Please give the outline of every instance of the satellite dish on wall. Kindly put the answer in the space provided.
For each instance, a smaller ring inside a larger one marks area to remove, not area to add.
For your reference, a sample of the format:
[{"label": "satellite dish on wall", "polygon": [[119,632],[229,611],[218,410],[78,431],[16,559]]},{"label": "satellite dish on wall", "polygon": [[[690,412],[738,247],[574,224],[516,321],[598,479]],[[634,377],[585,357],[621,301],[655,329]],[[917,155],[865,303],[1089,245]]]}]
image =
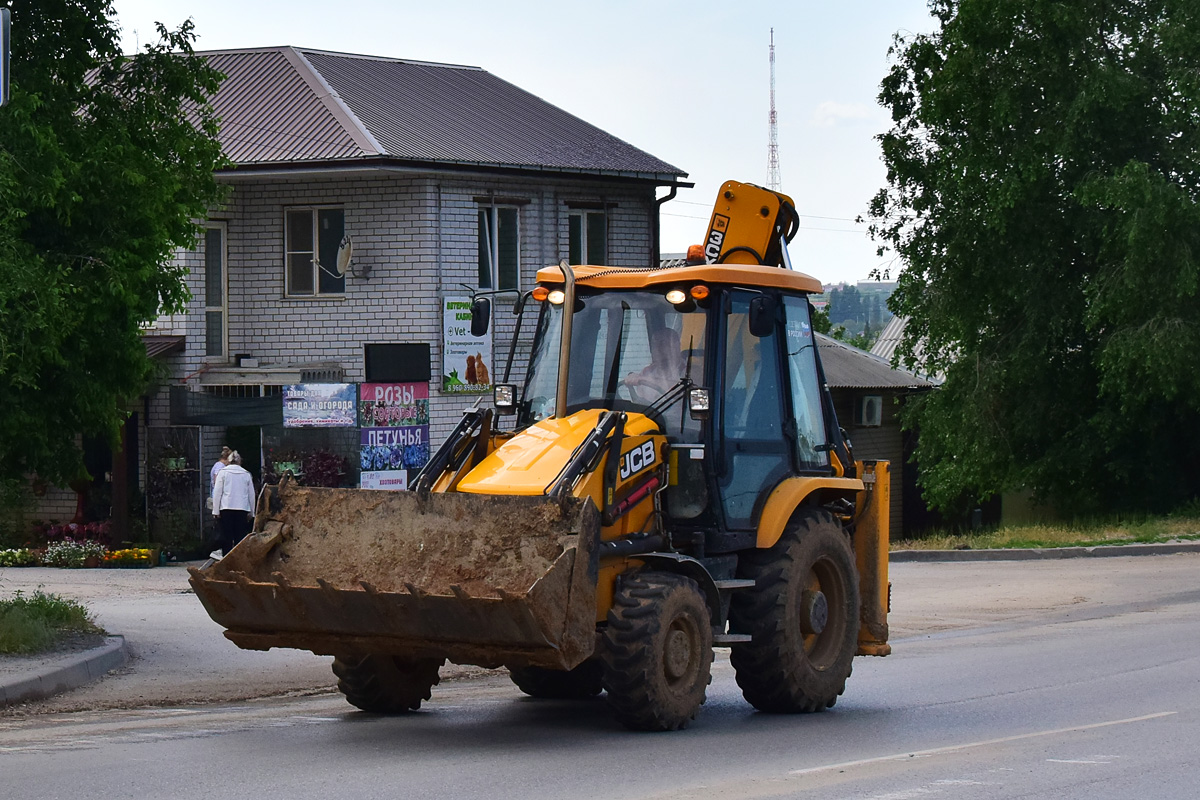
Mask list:
[{"label": "satellite dish on wall", "polygon": [[350,235],[345,235],[340,243],[336,259],[336,271],[338,276],[341,277],[345,275],[351,266],[353,254],[353,245]]}]

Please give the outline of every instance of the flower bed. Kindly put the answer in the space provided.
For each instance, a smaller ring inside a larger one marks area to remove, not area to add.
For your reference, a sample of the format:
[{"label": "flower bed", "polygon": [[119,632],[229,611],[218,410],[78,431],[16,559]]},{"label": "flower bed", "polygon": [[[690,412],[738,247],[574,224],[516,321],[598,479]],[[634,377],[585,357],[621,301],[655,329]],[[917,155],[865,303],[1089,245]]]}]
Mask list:
[{"label": "flower bed", "polygon": [[0,550],[0,567],[14,567],[37,566],[41,566],[41,559],[38,552],[27,548],[14,549]]},{"label": "flower bed", "polygon": [[76,541],[70,538],[66,538],[61,541],[49,543],[41,558],[43,566],[70,568],[78,568],[88,566],[98,566],[107,551],[106,547],[98,542],[90,541]]},{"label": "flower bed", "polygon": [[103,557],[101,566],[108,568],[150,568],[155,562],[154,551],[146,548],[128,548],[109,552]]},{"label": "flower bed", "polygon": [[150,568],[158,563],[158,551],[151,548],[127,548],[111,551],[96,542],[86,541],[79,542],[68,540],[51,543],[44,551],[27,548],[0,550],[0,567],[34,567],[39,566],[69,568],[90,568],[94,567],[117,568]]}]

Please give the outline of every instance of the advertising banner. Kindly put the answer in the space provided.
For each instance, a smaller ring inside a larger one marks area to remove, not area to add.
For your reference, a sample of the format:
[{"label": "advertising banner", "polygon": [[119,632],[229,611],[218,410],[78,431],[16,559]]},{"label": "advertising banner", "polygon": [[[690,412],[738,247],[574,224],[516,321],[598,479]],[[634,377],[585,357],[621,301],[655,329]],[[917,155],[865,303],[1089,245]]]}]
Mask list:
[{"label": "advertising banner", "polygon": [[359,389],[360,455],[360,489],[402,490],[407,488],[407,470],[423,467],[430,457],[429,422],[429,387],[427,383],[363,383]]},{"label": "advertising banner", "polygon": [[443,366],[442,392],[453,394],[485,394],[491,391],[492,353],[490,332],[477,338],[471,334],[471,301],[469,297],[447,297],[444,301],[443,317],[444,321]]},{"label": "advertising banner", "polygon": [[402,491],[408,488],[407,471],[402,470],[396,471],[362,471],[360,478],[360,488],[370,490],[383,490]]},{"label": "advertising banner", "polygon": [[365,428],[429,425],[429,383],[360,383],[359,398],[359,426]]},{"label": "advertising banner", "polygon": [[283,424],[285,428],[324,428],[357,426],[356,385],[349,383],[308,383],[283,386]]}]

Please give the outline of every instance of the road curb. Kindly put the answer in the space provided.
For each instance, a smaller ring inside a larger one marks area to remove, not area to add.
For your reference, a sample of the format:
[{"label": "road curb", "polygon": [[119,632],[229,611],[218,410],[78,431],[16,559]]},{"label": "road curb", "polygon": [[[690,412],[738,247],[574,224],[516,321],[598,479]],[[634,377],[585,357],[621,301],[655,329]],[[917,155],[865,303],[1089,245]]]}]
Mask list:
[{"label": "road curb", "polygon": [[41,699],[77,688],[97,679],[126,663],[129,656],[124,636],[108,636],[102,645],[84,652],[70,655],[29,672],[15,675],[10,678],[0,678],[0,707]]},{"label": "road curb", "polygon": [[903,550],[889,552],[889,563],[921,562],[1010,561],[1125,556],[1168,555],[1183,553],[1200,553],[1200,542],[1179,542],[1175,543],[1108,545],[1089,547],[1037,548],[1025,549]]}]

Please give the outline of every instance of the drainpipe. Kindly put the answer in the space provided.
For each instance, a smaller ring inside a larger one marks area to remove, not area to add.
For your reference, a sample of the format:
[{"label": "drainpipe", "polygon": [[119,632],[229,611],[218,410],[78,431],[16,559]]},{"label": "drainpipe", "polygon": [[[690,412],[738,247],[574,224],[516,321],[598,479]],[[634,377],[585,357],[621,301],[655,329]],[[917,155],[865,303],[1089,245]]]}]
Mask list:
[{"label": "drainpipe", "polygon": [[655,211],[653,219],[651,248],[650,259],[650,265],[656,268],[659,264],[661,259],[660,246],[660,228],[661,206],[675,197],[678,189],[678,185],[671,185],[669,193],[665,196],[661,198],[656,198],[654,203],[655,207]]}]

